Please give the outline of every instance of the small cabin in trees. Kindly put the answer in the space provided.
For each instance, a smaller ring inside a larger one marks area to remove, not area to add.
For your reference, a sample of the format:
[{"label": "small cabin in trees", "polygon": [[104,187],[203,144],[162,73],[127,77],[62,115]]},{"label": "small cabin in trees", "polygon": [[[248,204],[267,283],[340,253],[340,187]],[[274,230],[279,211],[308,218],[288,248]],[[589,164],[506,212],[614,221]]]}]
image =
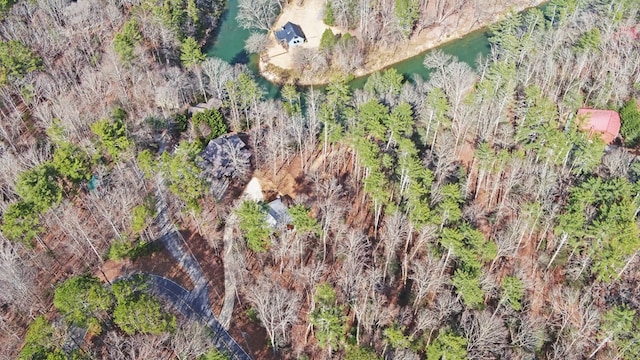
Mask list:
[{"label": "small cabin in trees", "polygon": [[291,222],[291,218],[288,211],[287,206],[285,205],[280,197],[271,202],[267,204],[268,208],[268,212],[266,220],[268,224],[274,228],[287,225]]},{"label": "small cabin in trees", "polygon": [[294,24],[288,21],[281,29],[275,32],[276,39],[286,48],[293,47],[300,45],[306,41],[306,38],[302,30],[299,25]]},{"label": "small cabin in trees", "polygon": [[621,125],[620,117],[617,112],[610,110],[585,109],[579,109],[577,114],[580,128],[584,131],[588,132],[590,137],[594,134],[598,134],[606,144],[610,144],[618,137]]}]

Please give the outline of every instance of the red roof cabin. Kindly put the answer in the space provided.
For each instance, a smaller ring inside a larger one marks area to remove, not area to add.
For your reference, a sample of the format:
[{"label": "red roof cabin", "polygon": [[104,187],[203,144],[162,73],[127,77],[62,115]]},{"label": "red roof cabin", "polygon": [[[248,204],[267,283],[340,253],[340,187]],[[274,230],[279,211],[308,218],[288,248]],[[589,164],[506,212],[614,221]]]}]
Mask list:
[{"label": "red roof cabin", "polygon": [[581,129],[588,132],[590,137],[595,133],[599,134],[602,139],[606,144],[610,144],[618,137],[621,125],[620,117],[617,112],[610,110],[584,109],[579,109],[577,114],[579,119]]}]

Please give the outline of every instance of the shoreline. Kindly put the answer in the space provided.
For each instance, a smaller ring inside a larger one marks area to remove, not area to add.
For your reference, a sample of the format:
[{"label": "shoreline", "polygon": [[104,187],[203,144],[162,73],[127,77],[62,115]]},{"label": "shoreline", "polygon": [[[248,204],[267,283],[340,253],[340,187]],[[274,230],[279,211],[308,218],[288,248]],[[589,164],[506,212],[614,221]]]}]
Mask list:
[{"label": "shoreline", "polygon": [[[405,41],[385,49],[376,49],[368,54],[364,66],[350,73],[356,79],[390,67],[398,63],[419,55],[452,41],[460,39],[471,33],[482,29],[505,18],[511,12],[521,12],[531,8],[538,7],[549,0],[522,0],[497,11],[494,15],[479,20],[468,26],[455,26],[455,24],[463,20],[464,15],[449,18],[442,23],[423,30]],[[270,62],[259,60],[258,65],[260,75],[270,82],[280,85],[293,82],[297,85],[308,86],[320,86],[328,84],[336,73],[329,68],[324,73],[312,77],[304,74],[300,77],[294,69],[281,68]]]}]

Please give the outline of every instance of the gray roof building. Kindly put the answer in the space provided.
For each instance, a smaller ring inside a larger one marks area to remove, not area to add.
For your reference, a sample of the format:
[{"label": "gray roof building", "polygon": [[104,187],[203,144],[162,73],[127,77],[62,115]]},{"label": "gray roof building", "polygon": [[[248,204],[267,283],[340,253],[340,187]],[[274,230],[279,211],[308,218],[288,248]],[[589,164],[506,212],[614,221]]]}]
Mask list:
[{"label": "gray roof building", "polygon": [[233,177],[238,169],[237,167],[248,163],[251,156],[251,153],[241,138],[237,135],[229,135],[227,134],[210,141],[207,146],[200,154],[201,160],[199,165],[204,169],[209,178],[220,179],[224,177]]},{"label": "gray roof building", "polygon": [[270,226],[275,227],[288,225],[291,221],[291,218],[286,207],[279,197],[277,199],[267,204],[268,208],[268,212],[266,221]]}]

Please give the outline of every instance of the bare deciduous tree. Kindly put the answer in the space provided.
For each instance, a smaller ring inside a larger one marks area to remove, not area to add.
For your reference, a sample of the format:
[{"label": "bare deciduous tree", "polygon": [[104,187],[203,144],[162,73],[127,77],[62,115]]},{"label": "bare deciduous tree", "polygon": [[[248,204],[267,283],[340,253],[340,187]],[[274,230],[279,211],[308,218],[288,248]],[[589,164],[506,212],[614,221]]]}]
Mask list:
[{"label": "bare deciduous tree", "polygon": [[352,41],[340,42],[335,46],[334,50],[333,63],[342,71],[347,74],[360,67],[364,64],[365,58],[365,50],[362,43],[354,39],[350,40]]},{"label": "bare deciduous tree", "polygon": [[402,242],[408,235],[408,228],[409,228],[407,220],[400,212],[395,212],[394,214],[385,218],[383,227],[380,236],[381,241],[377,246],[384,245],[384,257],[383,276],[387,280],[389,264],[397,257],[397,253]]},{"label": "bare deciduous tree", "polygon": [[511,337],[511,343],[523,352],[531,354],[535,353],[539,347],[546,339],[546,335],[544,325],[541,321],[535,319],[531,319],[524,317],[515,320],[517,323]]},{"label": "bare deciduous tree", "polygon": [[360,295],[358,287],[360,280],[364,273],[367,256],[370,244],[367,238],[362,234],[355,230],[350,230],[346,236],[338,242],[337,256],[344,259],[338,276],[338,283],[345,297],[348,301],[352,301]]},{"label": "bare deciduous tree", "polygon": [[275,20],[279,10],[281,10],[282,6],[281,0],[240,0],[238,3],[238,14],[236,18],[239,24],[246,29],[255,29],[259,30],[270,31],[272,25]]},{"label": "bare deciduous tree", "polygon": [[333,228],[344,215],[345,209],[341,199],[344,194],[344,191],[342,187],[335,178],[329,180],[325,179],[318,179],[316,184],[318,192],[321,197],[321,201],[319,205],[320,215],[320,223],[322,232],[321,237],[323,245],[323,260],[326,260],[329,231]]},{"label": "bare deciduous tree", "polygon": [[626,149],[619,147],[615,147],[610,151],[606,152],[602,159],[602,165],[603,170],[606,170],[606,176],[611,177],[623,177],[627,174],[629,167],[634,157]]},{"label": "bare deciduous tree", "polygon": [[414,261],[411,267],[411,271],[409,278],[413,280],[413,292],[415,295],[415,310],[417,311],[423,303],[425,298],[439,289],[443,284],[442,276],[440,276],[440,269],[442,265],[440,263],[437,259],[430,255],[426,255],[424,259]]},{"label": "bare deciduous tree", "polygon": [[308,72],[311,76],[323,73],[328,69],[328,62],[326,57],[317,50],[308,48],[296,48],[291,50],[292,54],[292,61],[294,62],[295,68],[298,72],[303,73]]},{"label": "bare deciduous tree", "polygon": [[170,358],[172,352],[168,347],[169,334],[163,334],[159,336],[153,335],[136,334],[131,337],[117,331],[111,331],[105,335],[105,351],[106,359],[113,360],[136,360],[153,359]]},{"label": "bare deciduous tree", "polygon": [[34,270],[21,256],[21,245],[10,242],[0,235],[0,286],[3,290],[0,293],[0,299],[3,303],[16,305],[19,309],[25,313],[30,313],[33,308],[38,306],[42,303],[38,289],[35,283],[35,275]]},{"label": "bare deciduous tree", "polygon": [[247,296],[250,302],[254,305],[262,324],[265,328],[270,339],[272,350],[277,351],[279,347],[287,343],[287,338],[288,328],[297,321],[300,302],[298,294],[290,290],[285,289],[270,277],[265,276],[259,279],[257,283],[247,288]]},{"label": "bare deciduous tree", "polygon": [[501,318],[492,316],[490,312],[484,311],[472,313],[463,313],[462,324],[463,329],[468,340],[467,348],[470,359],[484,359],[488,357],[501,356],[507,344],[508,332]]},{"label": "bare deciduous tree", "polygon": [[219,100],[223,100],[225,97],[226,86],[227,82],[233,78],[233,67],[226,62],[218,58],[210,57],[201,64],[203,72],[208,78],[208,90]]},{"label": "bare deciduous tree", "polygon": [[261,33],[252,33],[245,42],[244,49],[249,53],[261,53],[267,49],[268,43],[268,39],[267,34]]},{"label": "bare deciduous tree", "polygon": [[[550,295],[550,302],[553,313],[551,323],[555,331],[559,335],[553,345],[553,352],[557,358],[574,358],[578,354],[587,354],[588,349],[592,347],[596,340],[595,335],[598,329],[600,317],[600,312],[594,302],[592,297],[575,290],[569,289],[558,289],[552,291]],[[589,294],[591,289],[587,289],[584,293]]]},{"label": "bare deciduous tree", "polygon": [[171,337],[170,346],[178,359],[195,359],[206,353],[213,345],[212,339],[209,330],[204,326],[195,321],[186,321],[179,326]]}]

